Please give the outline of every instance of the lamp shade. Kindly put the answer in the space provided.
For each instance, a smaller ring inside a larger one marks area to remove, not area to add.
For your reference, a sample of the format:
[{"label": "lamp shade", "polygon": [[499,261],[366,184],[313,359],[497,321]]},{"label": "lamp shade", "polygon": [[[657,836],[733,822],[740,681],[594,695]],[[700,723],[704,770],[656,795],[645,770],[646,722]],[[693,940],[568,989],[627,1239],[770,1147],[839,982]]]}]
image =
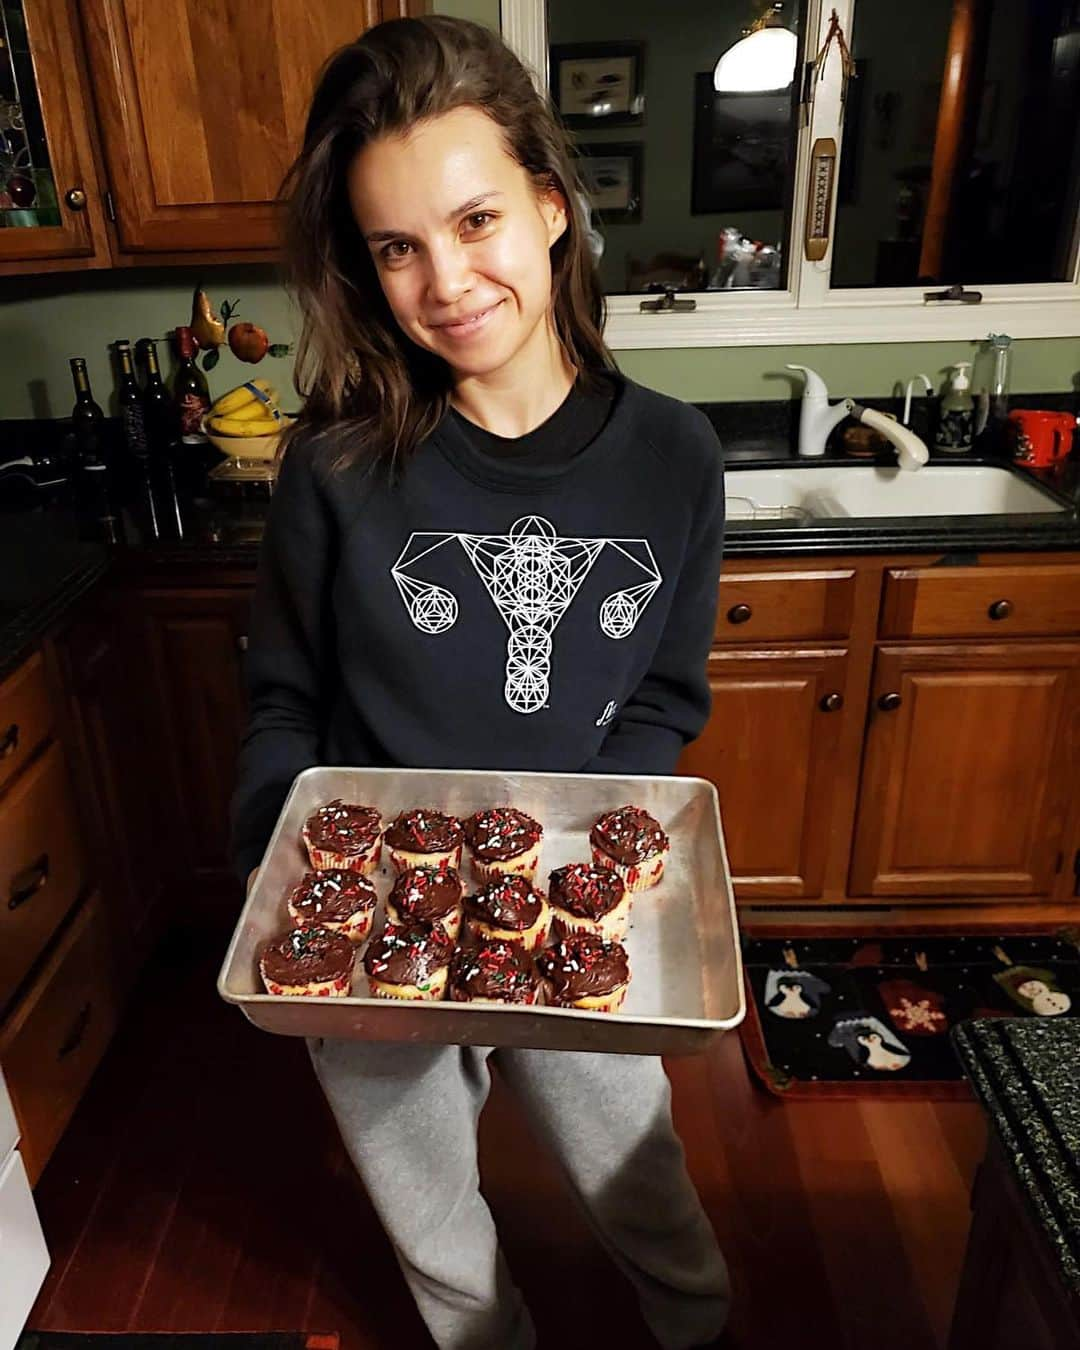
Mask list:
[{"label": "lamp shade", "polygon": [[734,44],[719,59],[714,70],[714,89],[718,92],[758,92],[784,89],[790,86],[794,75],[798,46],[797,36],[788,29],[780,26],[769,26],[758,29]]}]

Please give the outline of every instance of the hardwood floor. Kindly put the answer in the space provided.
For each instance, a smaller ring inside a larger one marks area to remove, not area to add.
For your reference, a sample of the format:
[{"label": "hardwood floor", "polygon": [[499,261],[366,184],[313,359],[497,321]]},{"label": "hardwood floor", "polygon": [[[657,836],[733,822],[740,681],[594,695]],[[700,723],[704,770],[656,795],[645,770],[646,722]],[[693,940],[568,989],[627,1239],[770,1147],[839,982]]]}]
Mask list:
[{"label": "hardwood floor", "polygon": [[[214,982],[222,948],[215,943],[209,960],[178,948],[155,966],[130,1006],[118,1037],[36,1191],[54,1262],[29,1323],[35,1329],[227,1331],[273,1329],[341,1332],[343,1350],[419,1350],[430,1345],[380,1227],[345,1157],[299,1042],[260,1033],[216,997]],[[968,1195],[985,1140],[980,1108],[969,1103],[784,1103],[752,1084],[735,1036],[728,1036],[709,1057],[669,1062],[678,1122],[694,1178],[729,1259],[736,1294],[731,1344],[741,1350],[937,1350],[944,1345],[968,1227]],[[485,1185],[512,1266],[533,1310],[543,1348],[645,1350],[655,1344],[638,1319],[632,1295],[569,1204],[553,1165],[530,1144],[528,1127],[509,1095],[497,1082],[480,1130]],[[567,1329],[567,1307],[575,1307],[574,1331]]]}]

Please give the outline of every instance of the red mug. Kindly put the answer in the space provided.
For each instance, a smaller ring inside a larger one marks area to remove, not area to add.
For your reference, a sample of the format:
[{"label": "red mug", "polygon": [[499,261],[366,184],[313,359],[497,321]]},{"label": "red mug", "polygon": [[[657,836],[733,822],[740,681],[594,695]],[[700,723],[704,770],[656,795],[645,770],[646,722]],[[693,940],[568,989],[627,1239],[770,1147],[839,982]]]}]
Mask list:
[{"label": "red mug", "polygon": [[1077,417],[1069,413],[1050,411],[1019,409],[1007,414],[1014,431],[1013,459],[1030,467],[1047,467],[1064,458],[1071,452],[1073,433],[1077,425]]}]

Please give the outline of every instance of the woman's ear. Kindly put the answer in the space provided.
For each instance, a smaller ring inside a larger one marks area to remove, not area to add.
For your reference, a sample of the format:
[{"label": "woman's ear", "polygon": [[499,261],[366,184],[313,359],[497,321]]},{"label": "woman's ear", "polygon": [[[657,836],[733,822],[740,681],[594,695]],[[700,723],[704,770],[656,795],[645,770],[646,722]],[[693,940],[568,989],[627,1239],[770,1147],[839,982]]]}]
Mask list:
[{"label": "woman's ear", "polygon": [[557,185],[553,184],[542,189],[540,197],[540,209],[547,226],[549,248],[566,232],[568,225],[568,207],[565,195]]}]

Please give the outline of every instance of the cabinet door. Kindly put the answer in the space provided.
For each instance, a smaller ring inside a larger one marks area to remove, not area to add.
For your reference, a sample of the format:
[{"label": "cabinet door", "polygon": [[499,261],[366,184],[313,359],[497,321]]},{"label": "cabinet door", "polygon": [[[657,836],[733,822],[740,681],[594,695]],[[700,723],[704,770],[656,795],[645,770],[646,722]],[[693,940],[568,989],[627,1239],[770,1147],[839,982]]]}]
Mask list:
[{"label": "cabinet door", "polygon": [[4,114],[0,124],[0,274],[38,269],[33,264],[55,266],[58,260],[80,260],[77,265],[108,261],[101,199],[91,153],[77,32],[68,0],[5,0],[0,9],[0,102]]},{"label": "cabinet door", "polygon": [[162,720],[164,790],[173,824],[171,869],[175,879],[224,880],[228,875],[228,819],[244,713],[240,663],[251,596],[247,590],[190,590],[179,592],[151,592],[143,596],[156,691]]},{"label": "cabinet door", "polygon": [[127,251],[272,250],[278,239],[278,213],[273,201],[301,141],[309,100],[319,68],[334,49],[353,40],[382,17],[380,0],[314,0],[228,0],[81,0],[84,28],[122,248]]},{"label": "cabinet door", "polygon": [[1080,643],[1017,642],[1012,644],[880,647],[875,666],[849,889],[851,896],[1048,896],[1064,863],[1062,848],[1070,798],[1080,766]]},{"label": "cabinet door", "polygon": [[708,664],[713,700],[711,716],[702,736],[684,751],[679,771],[711,780],[717,786],[731,873],[739,898],[796,897],[814,898],[821,895],[839,773],[841,734],[847,713],[843,702],[848,666],[846,650],[732,652],[715,650]]}]

